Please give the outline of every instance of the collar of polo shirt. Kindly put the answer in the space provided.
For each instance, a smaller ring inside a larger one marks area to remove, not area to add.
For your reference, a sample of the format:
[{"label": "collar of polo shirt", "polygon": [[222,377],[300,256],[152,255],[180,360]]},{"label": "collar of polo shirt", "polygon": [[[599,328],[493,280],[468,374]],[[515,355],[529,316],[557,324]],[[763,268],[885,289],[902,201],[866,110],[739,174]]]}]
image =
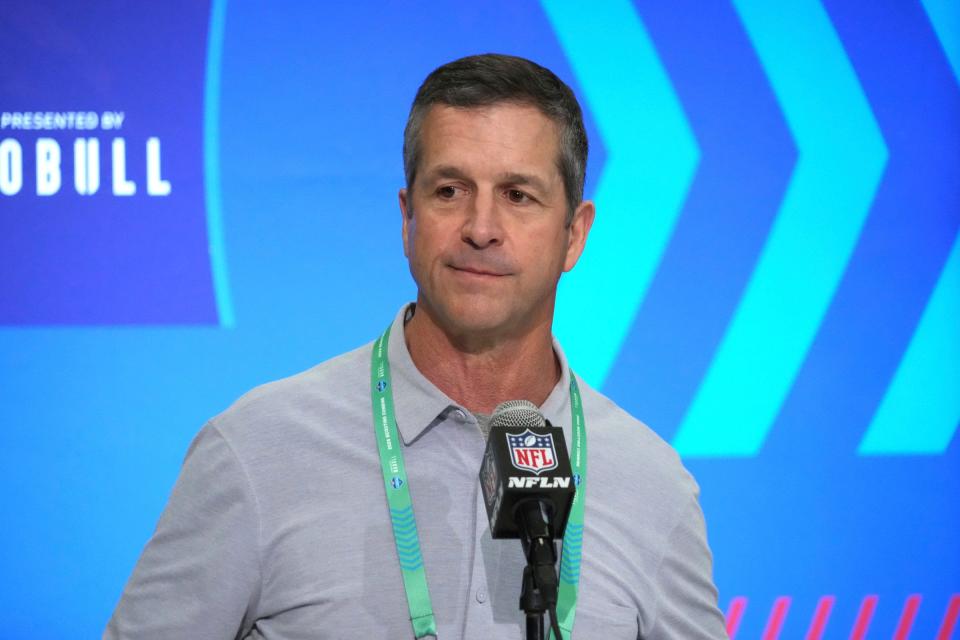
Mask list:
[{"label": "collar of polo shirt", "polygon": [[[468,420],[475,421],[469,411],[447,396],[420,373],[413,362],[405,342],[403,328],[406,320],[413,315],[413,303],[400,309],[394,321],[388,346],[397,428],[405,445],[411,446],[432,428],[444,422],[458,410],[463,411]],[[570,371],[564,354],[554,337],[553,347],[561,366],[561,378],[541,407],[541,411],[552,424],[564,426],[565,435],[569,440],[569,419],[570,415],[569,400]],[[512,400],[518,398],[506,398],[503,400]]]}]

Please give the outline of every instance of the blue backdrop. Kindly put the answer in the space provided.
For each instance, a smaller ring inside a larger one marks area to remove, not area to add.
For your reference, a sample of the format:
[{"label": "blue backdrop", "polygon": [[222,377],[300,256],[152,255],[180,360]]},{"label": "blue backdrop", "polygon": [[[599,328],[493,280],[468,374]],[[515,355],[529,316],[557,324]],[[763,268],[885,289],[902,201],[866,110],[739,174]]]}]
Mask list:
[{"label": "blue backdrop", "polygon": [[[599,211],[582,264],[562,280],[556,330],[578,372],[677,446],[702,486],[717,579],[730,632],[740,638],[950,638],[960,610],[960,256],[960,5],[951,1],[640,0],[455,3],[258,3],[241,0],[134,5],[116,0],[88,6],[53,0],[8,7],[0,24],[0,447],[4,525],[0,530],[4,638],[98,637],[165,502],[188,443],[201,424],[255,384],[296,372],[372,339],[415,292],[402,253],[396,191],[402,185],[401,134],[414,89],[434,66],[463,55],[491,50],[525,56],[553,69],[575,89],[584,107],[592,146],[587,188]],[[373,281],[384,295],[364,296]]]}]

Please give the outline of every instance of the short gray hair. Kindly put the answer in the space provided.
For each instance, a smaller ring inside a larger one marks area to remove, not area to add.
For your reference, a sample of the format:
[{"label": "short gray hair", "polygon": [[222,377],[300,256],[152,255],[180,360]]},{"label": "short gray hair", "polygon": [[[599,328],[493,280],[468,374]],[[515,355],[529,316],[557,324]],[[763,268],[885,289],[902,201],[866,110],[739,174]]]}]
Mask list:
[{"label": "short gray hair", "polygon": [[574,212],[583,199],[588,147],[581,109],[572,90],[551,71],[527,59],[499,54],[483,54],[465,57],[443,65],[429,74],[420,87],[413,102],[404,132],[403,156],[405,177],[408,191],[412,190],[421,157],[421,131],[424,119],[432,106],[438,104],[463,108],[482,107],[504,102],[534,106],[559,126],[559,153],[557,165],[563,181],[567,206],[567,225],[571,223]]}]

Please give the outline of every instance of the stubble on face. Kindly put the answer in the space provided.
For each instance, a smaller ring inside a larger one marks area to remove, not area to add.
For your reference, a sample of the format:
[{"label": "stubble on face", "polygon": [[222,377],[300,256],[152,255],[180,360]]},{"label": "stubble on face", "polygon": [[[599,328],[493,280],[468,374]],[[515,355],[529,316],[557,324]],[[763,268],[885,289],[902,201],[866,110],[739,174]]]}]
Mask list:
[{"label": "stubble on face", "polygon": [[489,107],[466,109],[435,105],[425,118],[421,134],[421,162],[412,194],[401,193],[401,204],[405,211],[404,226],[404,245],[418,289],[418,306],[452,339],[482,344],[524,337],[532,332],[550,336],[557,280],[568,262],[569,234],[566,226],[563,182],[557,167],[558,127],[533,106],[500,104]]}]

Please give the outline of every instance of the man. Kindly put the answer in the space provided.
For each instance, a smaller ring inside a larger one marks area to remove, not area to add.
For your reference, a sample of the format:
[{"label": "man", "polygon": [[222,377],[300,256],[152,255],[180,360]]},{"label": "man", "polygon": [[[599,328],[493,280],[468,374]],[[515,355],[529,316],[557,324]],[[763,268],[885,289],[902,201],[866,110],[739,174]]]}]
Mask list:
[{"label": "man", "polygon": [[[594,204],[582,200],[587,147],[580,109],[570,89],[548,70],[521,58],[486,54],[462,59],[436,69],[420,88],[409,116],[403,148],[407,187],[399,193],[404,247],[418,289],[417,302],[401,310],[382,339],[294,377],[256,389],[205,426],[191,447],[169,503],[126,588],[104,637],[159,638],[336,638],[520,638],[524,627],[518,601],[524,560],[519,542],[491,540],[477,476],[490,412],[503,400],[529,399],[571,438],[572,393],[581,394],[588,446],[581,562],[566,574],[578,593],[572,623],[574,638],[725,638],[695,483],[672,450],[652,432],[573,375],[551,333],[557,281],[581,256],[594,216]],[[376,430],[395,427],[404,464],[382,473]],[[405,580],[414,572],[424,579],[422,605],[433,614],[419,616]],[[413,509],[389,511],[385,491],[408,490]],[[395,541],[394,524],[407,536],[414,521],[418,535]]]}]

